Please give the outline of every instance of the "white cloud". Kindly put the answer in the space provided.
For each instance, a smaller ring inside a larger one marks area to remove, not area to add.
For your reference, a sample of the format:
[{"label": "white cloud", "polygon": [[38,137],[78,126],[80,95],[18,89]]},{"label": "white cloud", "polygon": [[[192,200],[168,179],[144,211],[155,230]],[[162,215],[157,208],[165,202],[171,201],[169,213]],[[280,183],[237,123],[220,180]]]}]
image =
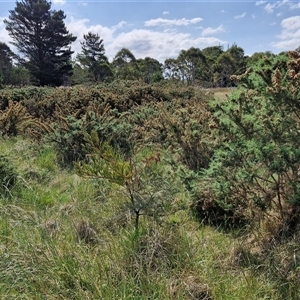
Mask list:
[{"label": "white cloud", "polygon": [[268,13],[273,13],[274,12],[274,8],[278,5],[276,3],[270,4],[272,3],[268,3],[264,8],[267,12]]},{"label": "white cloud", "polygon": [[184,49],[188,49],[192,47],[204,48],[210,46],[222,44],[226,44],[227,42],[214,37],[207,37],[193,38],[189,33],[181,33],[173,31],[163,32],[165,31],[156,31],[141,29],[135,29],[130,32],[122,33],[114,38],[113,42],[106,47],[108,53],[110,53],[110,57],[114,56],[120,49],[124,47],[129,49],[134,54],[136,58],[143,58],[147,56],[154,58],[163,63],[166,58],[177,57],[180,51]]},{"label": "white cloud", "polygon": [[257,15],[253,14],[250,16],[254,19],[257,17],[255,16]]},{"label": "white cloud", "polygon": [[275,9],[279,8],[283,8],[281,7],[288,5],[290,8],[295,5],[291,4],[290,0],[281,0],[283,1],[270,2],[264,6],[264,10],[268,13],[273,13]]},{"label": "white cloud", "polygon": [[187,26],[191,24],[195,24],[203,20],[202,18],[198,18],[188,19],[184,18],[180,19],[168,19],[156,18],[158,19],[153,19],[146,21],[145,22],[145,26],[149,27],[150,26],[174,26],[172,25],[179,26]]},{"label": "white cloud", "polygon": [[64,5],[66,2],[66,0],[53,0],[53,4]]},{"label": "white cloud", "polygon": [[298,9],[300,8],[300,3],[295,3],[297,4],[291,4],[290,7],[291,10]]},{"label": "white cloud", "polygon": [[163,15],[168,15],[169,13],[169,11],[165,11],[164,10]]},{"label": "white cloud", "polygon": [[276,7],[280,7],[285,5],[288,4],[290,5],[291,4],[289,0],[282,0],[284,1],[279,2],[281,1],[278,1],[278,6]]},{"label": "white cloud", "polygon": [[255,5],[258,6],[263,4],[267,2],[268,1],[256,1]]},{"label": "white cloud", "polygon": [[236,19],[244,18],[246,16],[246,12],[245,12],[240,15],[234,16],[235,20]]},{"label": "white cloud", "polygon": [[206,36],[216,34],[222,32],[226,31],[225,30],[225,27],[224,29],[223,25],[218,26],[220,27],[214,28],[210,27],[206,28],[202,31],[201,36]]},{"label": "white cloud", "polygon": [[121,25],[125,25],[124,21],[110,28],[99,25],[89,25],[89,19],[84,19],[78,20],[72,17],[66,25],[69,31],[77,37],[77,41],[72,44],[72,50],[76,52],[81,52],[81,47],[80,42],[83,38],[83,35],[90,31],[94,33],[98,33],[103,40],[103,41],[107,56],[111,62],[118,51],[123,48],[128,48],[133,53],[136,58],[143,58],[147,56],[154,58],[163,63],[166,58],[177,57],[180,51],[184,49],[188,49],[192,47],[197,47],[201,49],[210,46],[227,44],[229,42],[213,37],[206,37],[202,36],[198,38],[194,38],[188,33],[182,33],[178,32],[173,28],[165,28],[161,30],[138,29],[134,29],[128,32],[120,32],[116,29]]},{"label": "white cloud", "polygon": [[278,37],[280,41],[274,42],[272,43],[272,47],[273,46],[280,49],[287,50],[292,50],[297,48],[300,44],[300,16],[294,16],[282,20],[281,25],[282,29],[281,33]]},{"label": "white cloud", "polygon": [[[119,30],[125,26],[128,31],[128,25],[124,20],[115,25],[110,27],[103,26],[100,24],[91,25],[89,19],[77,19],[72,16],[66,20],[66,26],[70,33],[77,37],[77,40],[71,45],[74,52],[75,50],[74,56],[81,51],[81,45],[80,43],[83,39],[83,35],[89,33],[87,32],[97,33],[103,41],[105,49],[105,53],[111,62],[118,51],[122,48],[127,48],[134,54],[136,58],[143,58],[147,56],[154,58],[163,63],[166,58],[176,58],[183,49],[187,50],[192,47],[196,47],[202,49],[209,46],[222,45],[228,44],[228,42],[218,38],[206,36],[194,37],[188,33],[183,33],[179,32],[172,27],[164,28],[160,30],[151,30],[147,28],[143,29],[135,29],[125,32]],[[4,17],[0,18],[0,41],[8,43],[11,40],[2,21],[3,21]],[[194,24],[201,21],[203,19],[197,18],[196,19],[186,20],[188,24]],[[219,26],[219,32],[223,26]],[[13,47],[10,48],[14,51]]]},{"label": "white cloud", "polygon": [[124,28],[125,25],[127,25],[127,22],[126,21],[122,21],[120,22],[116,25],[112,27],[113,32],[114,31],[119,29]]},{"label": "white cloud", "polygon": [[294,50],[299,47],[300,43],[300,38],[296,39],[288,40],[284,40],[277,42],[271,43],[272,46],[283,50]]},{"label": "white cloud", "polygon": [[287,34],[295,30],[296,30],[300,29],[300,16],[294,16],[282,20],[281,25],[283,28],[283,32],[282,37],[286,37],[285,34]]}]

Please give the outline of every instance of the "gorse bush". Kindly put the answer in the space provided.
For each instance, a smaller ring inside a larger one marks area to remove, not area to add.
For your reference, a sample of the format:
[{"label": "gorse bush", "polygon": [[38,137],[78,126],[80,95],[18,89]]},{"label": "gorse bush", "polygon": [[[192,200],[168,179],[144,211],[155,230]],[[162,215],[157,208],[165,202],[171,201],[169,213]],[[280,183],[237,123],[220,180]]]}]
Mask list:
[{"label": "gorse bush", "polygon": [[50,130],[49,126],[41,122],[37,119],[32,117],[27,111],[27,110],[21,103],[17,102],[9,101],[8,106],[4,111],[0,111],[0,131],[1,135],[9,137],[14,136],[21,135],[37,139],[40,139],[42,135],[46,133]]},{"label": "gorse bush", "polygon": [[208,106],[208,96],[204,94],[198,98],[194,98],[188,101],[181,100],[173,101],[171,105],[159,106],[161,113],[159,125],[160,123],[163,128],[162,132],[166,135],[165,142],[170,149],[171,147],[175,153],[179,156],[179,160],[191,170],[196,171],[207,168],[211,155],[212,157],[213,149],[210,140],[211,128],[213,121],[211,121],[212,116]]},{"label": "gorse bush", "polygon": [[232,79],[240,83],[239,89],[224,102],[216,101],[211,105],[217,127],[214,133],[218,142],[213,158],[201,184],[200,193],[200,200],[196,203],[201,216],[201,209],[209,202],[224,220],[229,216],[234,220],[263,221],[268,215],[278,226],[277,234],[289,234],[294,231],[299,223],[299,201],[300,197],[299,176],[300,161],[299,116],[299,103],[300,93],[299,86],[300,68],[299,61],[300,55],[296,52],[290,52],[288,57],[284,54],[277,56],[265,57],[244,74],[239,76],[233,76]]},{"label": "gorse bush", "polygon": [[211,112],[209,111],[208,102],[210,95],[202,92],[188,100],[181,98],[170,101],[153,103],[146,103],[140,106],[134,107],[126,114],[125,119],[127,124],[131,124],[132,129],[129,137],[133,146],[137,148],[141,145],[148,145],[154,147],[167,149],[175,155],[178,162],[183,164],[193,170],[197,171],[208,166],[208,163],[213,152],[209,137],[211,133]]},{"label": "gorse bush", "polygon": [[84,160],[86,155],[84,134],[90,134],[92,130],[97,132],[102,141],[108,142],[112,147],[128,157],[132,155],[133,151],[144,146],[150,146],[167,148],[176,154],[178,162],[186,165],[196,171],[207,166],[212,153],[212,148],[209,143],[210,125],[208,121],[211,117],[208,108],[208,101],[213,96],[197,88],[166,82],[150,85],[139,82],[118,81],[93,87],[41,88],[27,88],[15,90],[5,90],[0,92],[1,107],[3,107],[0,123],[3,135],[9,136],[23,134],[39,140],[46,136],[46,140],[53,142],[61,165],[72,165],[73,161]]},{"label": "gorse bush", "polygon": [[53,124],[53,132],[47,136],[47,140],[53,144],[58,154],[58,159],[61,164],[67,166],[72,165],[75,161],[86,160],[87,148],[85,136],[90,134],[92,131],[96,132],[101,142],[108,141],[113,137],[114,113],[109,106],[104,107],[102,106],[92,108],[81,117],[77,119],[75,116],[69,115],[65,117],[61,112],[58,117],[58,121]]},{"label": "gorse bush", "polygon": [[88,154],[91,149],[89,147],[89,136],[92,132],[97,135],[99,144],[98,146],[105,142],[111,145],[115,149],[122,152],[125,155],[130,155],[132,148],[131,140],[130,138],[132,125],[126,122],[122,116],[118,117],[118,113],[107,105],[106,107],[91,108],[91,110],[85,113],[80,119],[70,115],[66,117],[61,116],[57,122],[53,123],[52,128],[52,132],[46,136],[46,141],[53,143],[58,155],[58,159],[61,165],[65,166],[69,166],[73,164],[73,162],[83,161],[87,159],[86,155]]}]

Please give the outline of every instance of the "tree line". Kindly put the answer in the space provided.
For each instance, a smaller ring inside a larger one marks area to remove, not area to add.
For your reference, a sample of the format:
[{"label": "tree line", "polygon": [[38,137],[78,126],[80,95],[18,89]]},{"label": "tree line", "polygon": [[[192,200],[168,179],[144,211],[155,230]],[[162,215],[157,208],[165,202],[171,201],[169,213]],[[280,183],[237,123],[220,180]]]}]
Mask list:
[{"label": "tree line", "polygon": [[73,52],[70,45],[78,38],[69,33],[64,22],[66,16],[62,10],[51,10],[51,3],[46,0],[23,0],[16,3],[14,10],[10,10],[8,19],[3,20],[7,30],[18,53],[14,53],[7,44],[0,41],[0,85],[25,85],[50,86],[71,85],[91,83],[110,82],[116,79],[129,80],[141,80],[147,83],[152,83],[164,80],[182,81],[189,85],[196,84],[206,88],[215,87],[227,87],[235,84],[229,79],[232,74],[238,75],[244,73],[246,68],[258,59],[265,55],[275,55],[269,52],[254,53],[251,57],[245,55],[243,48],[234,44],[225,51],[222,46],[213,46],[202,49],[192,47],[187,50],[181,50],[177,58],[168,58],[162,64],[154,58],[148,57],[141,59],[136,59],[133,53],[128,48],[121,48],[110,63],[105,53],[104,41],[98,34],[90,32],[84,34],[81,43],[81,51],[76,57],[72,59]]}]

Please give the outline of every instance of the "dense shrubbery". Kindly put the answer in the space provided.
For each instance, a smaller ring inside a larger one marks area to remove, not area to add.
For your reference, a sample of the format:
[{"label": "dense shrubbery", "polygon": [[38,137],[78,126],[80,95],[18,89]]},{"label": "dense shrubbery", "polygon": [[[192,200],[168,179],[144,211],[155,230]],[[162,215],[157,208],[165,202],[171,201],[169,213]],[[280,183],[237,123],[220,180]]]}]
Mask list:
[{"label": "dense shrubbery", "polygon": [[[37,132],[37,127],[47,135],[49,140],[53,141],[63,164],[70,164],[74,161],[85,159],[84,138],[85,133],[97,132],[101,140],[108,142],[116,149],[120,150],[124,155],[130,155],[134,149],[147,145],[172,149],[173,153],[177,153],[179,161],[196,171],[207,166],[212,151],[208,149],[207,142],[204,137],[209,135],[208,120],[210,116],[207,104],[212,95],[194,87],[188,87],[182,84],[174,84],[166,82],[153,85],[149,85],[142,82],[126,81],[119,81],[95,87],[79,87],[55,89],[49,89],[27,88],[9,92],[6,90],[0,95],[5,113],[10,103],[16,102],[24,111],[24,115],[32,117],[30,125]],[[9,117],[3,114],[7,123],[23,124],[24,117],[19,115],[12,121]]]},{"label": "dense shrubbery", "polygon": [[298,78],[300,69],[298,52],[291,52],[288,59],[287,55],[265,58],[241,76],[233,76],[233,80],[241,83],[240,88],[230,97],[225,101],[216,101],[211,105],[217,127],[214,134],[217,139],[216,147],[213,158],[200,186],[200,199],[197,203],[199,215],[206,215],[206,207],[215,207],[215,211],[219,218],[232,218],[232,222],[246,221],[249,223],[267,220],[278,225],[277,234],[291,234],[295,231],[299,223],[299,198],[300,194],[299,181],[300,154],[299,149],[299,82]]},{"label": "dense shrubbery", "polygon": [[[121,228],[136,228],[132,243],[127,249],[130,253],[123,269],[124,281],[129,276],[138,276],[139,282],[132,283],[135,288],[161,272],[173,272],[174,252],[169,248],[170,244],[161,238],[160,234],[167,226],[177,228],[169,234],[172,239],[181,222],[177,215],[191,205],[201,222],[224,228],[248,228],[247,242],[232,251],[232,263],[235,268],[256,269],[258,265],[264,273],[269,272],[271,281],[280,284],[279,292],[285,297],[299,283],[297,246],[291,243],[291,236],[296,244],[299,240],[300,155],[299,128],[299,100],[300,56],[296,51],[288,55],[271,55],[258,61],[242,75],[231,77],[238,87],[225,99],[213,99],[213,95],[201,89],[167,81],[151,85],[136,81],[119,81],[91,87],[78,87],[55,89],[30,88],[1,91],[0,131],[3,136],[10,138],[21,135],[44,143],[48,149],[55,150],[41,160],[48,166],[42,173],[30,168],[24,171],[24,189],[20,188],[20,197],[26,201],[32,201],[32,191],[28,186],[27,180],[47,178],[49,170],[57,170],[49,161],[56,160],[61,167],[76,167],[77,175],[94,178],[89,188],[95,189],[91,202],[95,209],[93,220],[76,220],[77,241],[96,248],[99,242],[98,227],[103,226],[111,235],[117,235]],[[15,182],[16,176],[8,161],[3,157],[3,188],[9,192]],[[35,205],[42,207],[50,207],[61,193],[49,192],[44,199],[34,197]],[[170,278],[174,290],[189,287],[190,276],[181,275]],[[59,231],[53,219],[45,228],[54,235]],[[208,291],[200,283],[196,291],[208,296]],[[280,251],[287,256],[295,255],[295,261],[282,256]],[[62,205],[67,214],[73,208]],[[143,266],[150,255],[151,265]],[[183,286],[179,284],[180,276],[185,277]],[[81,201],[81,210],[85,210],[85,201]],[[103,215],[102,210],[106,205],[110,206]],[[83,189],[82,194],[85,199],[88,191]],[[154,255],[163,255],[163,260],[159,259]],[[108,205],[110,196],[114,201]],[[275,274],[277,269],[281,270],[281,274]]]},{"label": "dense shrubbery", "polygon": [[[37,132],[37,128],[54,144],[62,165],[72,165],[74,161],[86,161],[92,150],[88,149],[86,137],[93,132],[98,136],[100,144],[107,143],[128,159],[145,146],[149,146],[153,149],[168,149],[172,155],[172,163],[177,164],[183,178],[195,197],[194,205],[200,217],[219,224],[223,222],[236,226],[255,220],[259,221],[271,212],[285,229],[289,231],[297,222],[299,188],[298,183],[298,134],[298,73],[299,69],[296,52],[291,52],[289,58],[285,54],[266,57],[256,62],[245,74],[231,77],[240,87],[225,101],[208,102],[213,97],[208,93],[198,88],[165,81],[157,84],[150,85],[137,81],[118,81],[93,87],[79,87],[55,89],[28,88],[1,92],[2,122],[1,129],[3,134],[12,135],[29,132],[19,129],[23,126],[31,127],[31,132]],[[20,106],[24,116],[7,113],[16,103]]]}]

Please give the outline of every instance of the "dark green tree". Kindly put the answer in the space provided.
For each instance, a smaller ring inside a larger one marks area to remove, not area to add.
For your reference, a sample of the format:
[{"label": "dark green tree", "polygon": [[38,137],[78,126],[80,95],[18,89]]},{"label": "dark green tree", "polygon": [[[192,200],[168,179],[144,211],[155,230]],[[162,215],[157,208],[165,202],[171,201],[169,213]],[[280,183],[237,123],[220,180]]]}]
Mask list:
[{"label": "dark green tree", "polygon": [[119,51],[118,51],[114,58],[112,63],[115,73],[116,78],[118,79],[131,80],[136,80],[141,78],[140,74],[137,61],[135,57],[130,50],[126,48],[123,48]]},{"label": "dark green tree", "polygon": [[240,47],[235,44],[233,44],[226,52],[230,54],[231,55],[233,59],[235,64],[234,67],[234,73],[235,75],[239,75],[245,72],[246,70],[246,61],[245,54],[243,48]]},{"label": "dark green tree", "polygon": [[73,85],[84,84],[90,81],[90,74],[88,73],[88,69],[85,68],[76,61],[73,61],[73,73],[70,79],[70,84]]},{"label": "dark green tree", "polygon": [[144,82],[149,83],[156,82],[164,79],[162,73],[162,67],[160,63],[155,59],[148,57],[147,57],[143,59],[138,59],[137,61],[141,75],[144,81]]},{"label": "dark green tree", "polygon": [[19,64],[15,64],[17,65],[14,65],[11,71],[9,83],[16,86],[23,86],[31,84],[30,75],[28,69],[27,69],[23,66]]},{"label": "dark green tree", "polygon": [[215,87],[216,85],[215,79],[215,75],[214,75],[218,68],[217,64],[217,60],[220,55],[224,52],[222,46],[210,46],[212,47],[207,47],[203,49],[202,50],[203,55],[205,56],[206,62],[206,67],[204,71],[203,72],[203,79],[202,81],[205,86],[210,87]]},{"label": "dark green tree", "polygon": [[10,80],[12,68],[13,67],[12,60],[14,56],[14,54],[11,50],[7,44],[0,42],[0,85],[3,84],[5,85],[6,84],[10,83]]},{"label": "dark green tree", "polygon": [[78,60],[83,67],[87,68],[92,80],[96,82],[100,81],[104,81],[108,77],[112,77],[113,75],[112,69],[111,69],[109,64],[108,59],[105,55],[105,50],[104,46],[103,41],[98,34],[94,34],[88,31],[88,34],[84,35],[84,40],[85,41],[81,42],[82,48],[82,52],[77,57]]},{"label": "dark green tree", "polygon": [[23,0],[16,3],[15,9],[9,11],[10,15],[4,21],[6,28],[13,40],[12,44],[19,50],[19,60],[21,64],[29,70],[35,84],[43,86],[48,85],[61,85],[66,77],[70,75],[72,70],[71,58],[72,52],[69,45],[77,39],[67,31],[64,22],[65,16],[63,11],[51,10],[51,3],[46,0]]},{"label": "dark green tree", "polygon": [[181,76],[183,81],[187,82],[187,84],[194,84],[196,80],[200,80],[204,77],[201,75],[203,75],[205,67],[206,62],[205,57],[200,49],[198,48],[191,47],[190,49],[181,51],[177,59]]},{"label": "dark green tree", "polygon": [[211,46],[203,49],[202,50],[203,55],[206,57],[206,61],[211,65],[213,65],[213,64],[216,60],[224,51],[222,46]]},{"label": "dark green tree", "polygon": [[214,80],[215,85],[219,87],[227,87],[230,83],[230,76],[234,74],[235,72],[235,63],[234,59],[230,53],[228,52],[223,52],[218,58],[215,65]]},{"label": "dark green tree", "polygon": [[269,51],[265,51],[267,52],[256,52],[249,57],[248,58],[246,62],[247,67],[251,67],[251,66],[256,64],[258,62],[265,57],[266,58],[276,57],[274,56],[276,55]]}]

